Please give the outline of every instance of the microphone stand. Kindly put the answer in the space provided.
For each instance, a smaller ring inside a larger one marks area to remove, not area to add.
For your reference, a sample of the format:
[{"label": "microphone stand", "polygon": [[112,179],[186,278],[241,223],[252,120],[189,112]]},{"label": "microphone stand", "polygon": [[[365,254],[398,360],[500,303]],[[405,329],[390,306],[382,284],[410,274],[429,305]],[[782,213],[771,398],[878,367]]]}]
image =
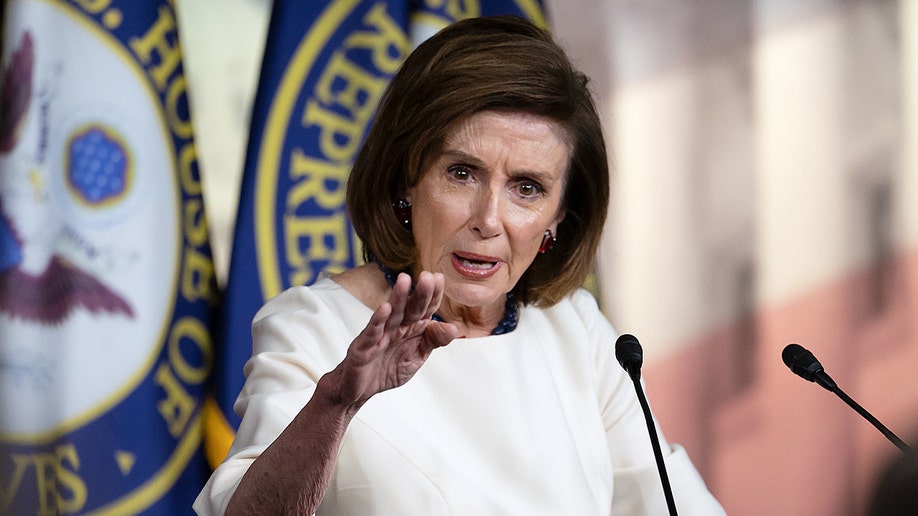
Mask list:
[{"label": "microphone stand", "polygon": [[910,452],[911,448],[889,429],[865,409],[851,398],[840,388],[836,386],[829,390],[833,392],[848,405],[868,421],[902,451],[906,453]]},{"label": "microphone stand", "polygon": [[650,409],[640,382],[640,374],[632,376],[633,383],[645,418],[658,470],[663,488],[670,516],[677,516],[677,511],[671,487],[666,469],[658,436]]}]

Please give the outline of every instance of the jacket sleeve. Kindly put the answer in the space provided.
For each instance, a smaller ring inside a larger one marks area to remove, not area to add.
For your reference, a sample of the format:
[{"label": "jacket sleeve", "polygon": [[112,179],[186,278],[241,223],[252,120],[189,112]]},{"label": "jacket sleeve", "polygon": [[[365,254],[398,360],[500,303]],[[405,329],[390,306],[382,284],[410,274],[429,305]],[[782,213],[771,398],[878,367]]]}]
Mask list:
[{"label": "jacket sleeve", "polygon": [[319,378],[341,361],[352,337],[340,318],[307,287],[298,287],[286,291],[270,301],[257,313],[252,324],[253,342],[253,354],[244,367],[246,380],[233,408],[242,419],[227,457],[213,473],[195,502],[193,507],[197,513],[222,515],[241,480],[254,460],[278,437],[312,396]]}]

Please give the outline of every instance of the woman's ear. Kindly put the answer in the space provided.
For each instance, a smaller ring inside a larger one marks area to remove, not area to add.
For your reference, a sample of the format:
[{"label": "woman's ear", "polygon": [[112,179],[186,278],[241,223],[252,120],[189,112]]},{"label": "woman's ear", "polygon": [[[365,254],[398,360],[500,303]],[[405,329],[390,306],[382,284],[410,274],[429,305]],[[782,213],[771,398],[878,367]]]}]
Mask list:
[{"label": "woman's ear", "polygon": [[554,235],[557,235],[557,226],[564,220],[567,209],[559,208],[558,216],[553,220],[552,225],[548,227]]}]

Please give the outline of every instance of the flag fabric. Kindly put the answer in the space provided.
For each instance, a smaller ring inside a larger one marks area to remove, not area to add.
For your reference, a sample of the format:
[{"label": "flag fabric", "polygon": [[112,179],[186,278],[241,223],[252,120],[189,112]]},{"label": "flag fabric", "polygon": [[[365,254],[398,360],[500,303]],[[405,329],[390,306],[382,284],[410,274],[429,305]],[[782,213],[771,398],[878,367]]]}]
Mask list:
[{"label": "flag fabric", "polygon": [[201,448],[203,395],[215,355],[210,330],[217,294],[173,7],[169,0],[9,0],[4,3],[0,89],[0,514],[186,514],[210,471]]},{"label": "flag fabric", "polygon": [[347,177],[386,84],[416,43],[458,19],[486,15],[517,14],[547,26],[539,0],[501,0],[450,2],[439,0],[332,0],[304,2],[275,0],[271,17],[251,125],[228,279],[219,327],[214,399],[208,399],[205,410],[208,456],[214,468],[224,458],[240,421],[232,407],[244,381],[242,367],[251,354],[251,320],[262,304],[288,287],[311,284],[322,271],[336,272],[355,266],[359,259],[358,243],[345,213],[344,198]]}]

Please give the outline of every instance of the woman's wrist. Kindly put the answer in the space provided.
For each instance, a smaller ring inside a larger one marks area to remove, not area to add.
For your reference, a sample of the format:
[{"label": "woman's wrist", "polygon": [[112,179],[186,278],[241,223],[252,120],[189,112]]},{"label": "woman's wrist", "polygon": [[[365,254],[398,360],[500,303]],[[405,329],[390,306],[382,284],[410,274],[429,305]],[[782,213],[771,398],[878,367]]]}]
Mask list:
[{"label": "woman's wrist", "polygon": [[333,370],[323,375],[318,381],[314,397],[319,402],[327,409],[333,412],[339,412],[350,420],[367,400],[344,400],[342,394],[345,390],[341,385],[342,375],[341,364]]}]

